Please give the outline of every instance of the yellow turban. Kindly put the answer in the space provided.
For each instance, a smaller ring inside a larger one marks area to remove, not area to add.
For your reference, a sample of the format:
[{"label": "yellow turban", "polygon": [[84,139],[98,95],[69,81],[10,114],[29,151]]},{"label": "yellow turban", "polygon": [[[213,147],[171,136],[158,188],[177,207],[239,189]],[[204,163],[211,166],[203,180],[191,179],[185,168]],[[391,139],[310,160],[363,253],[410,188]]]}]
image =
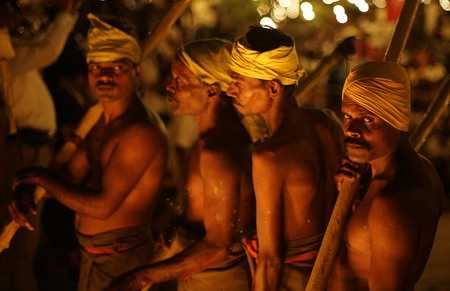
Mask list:
[{"label": "yellow turban", "polygon": [[242,44],[244,39],[243,37],[240,40],[234,43],[231,55],[231,62],[230,69],[239,74],[250,77],[263,80],[270,80],[277,79],[284,85],[289,85],[298,84],[298,80],[306,73],[299,64],[297,53],[294,45],[290,47],[282,46],[275,49],[263,52],[252,50]]},{"label": "yellow turban", "polygon": [[402,65],[391,62],[368,62],[357,66],[352,69],[345,82],[343,90],[342,97],[346,96],[358,104],[379,117],[395,128],[401,131],[408,131],[411,114],[410,95],[410,85],[409,78],[406,71]]},{"label": "yellow turban", "polygon": [[220,86],[221,91],[226,91],[231,81],[231,78],[228,71],[230,63],[232,43],[226,40],[216,38],[212,39],[209,39],[194,41],[185,45],[178,51],[177,55],[184,64],[199,78],[204,82],[210,85],[217,84]]},{"label": "yellow turban", "polygon": [[87,41],[88,45],[87,62],[107,62],[119,60],[125,58],[129,59],[136,64],[140,63],[141,51],[139,45],[134,37],[104,22],[94,15],[92,14],[88,14],[88,18],[90,21],[91,27],[88,33],[88,37]]},{"label": "yellow turban", "polygon": [[[11,59],[15,57],[15,52],[11,42],[11,40],[8,29],[3,27],[4,28],[0,28],[0,98],[3,98],[4,104],[0,103],[0,110],[4,110],[10,122],[10,126],[9,133],[11,134],[16,133],[16,127],[12,113],[11,107],[13,103],[13,98],[11,90],[11,76],[9,66],[7,60]],[[1,108],[4,106],[6,108]]]}]

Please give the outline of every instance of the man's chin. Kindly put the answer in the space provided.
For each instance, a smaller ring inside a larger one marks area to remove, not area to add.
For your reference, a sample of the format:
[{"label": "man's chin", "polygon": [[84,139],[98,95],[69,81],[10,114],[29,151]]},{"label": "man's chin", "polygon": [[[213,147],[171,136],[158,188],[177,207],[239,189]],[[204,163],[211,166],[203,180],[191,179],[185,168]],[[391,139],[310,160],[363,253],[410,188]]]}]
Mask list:
[{"label": "man's chin", "polygon": [[359,163],[366,163],[370,161],[369,157],[369,153],[367,149],[349,149],[347,146],[347,151],[348,157],[352,162]]},{"label": "man's chin", "polygon": [[244,115],[249,115],[252,114],[247,111],[249,110],[247,110],[240,105],[234,104],[235,109],[241,114]]}]

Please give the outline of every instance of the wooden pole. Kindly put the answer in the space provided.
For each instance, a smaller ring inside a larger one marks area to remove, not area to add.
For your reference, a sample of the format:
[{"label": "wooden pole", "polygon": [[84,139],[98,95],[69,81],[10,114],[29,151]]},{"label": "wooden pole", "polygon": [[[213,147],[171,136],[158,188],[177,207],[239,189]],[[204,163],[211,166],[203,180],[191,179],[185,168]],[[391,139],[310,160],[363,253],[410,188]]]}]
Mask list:
[{"label": "wooden pole", "polygon": [[296,94],[296,98],[299,103],[326,75],[328,75],[331,70],[344,61],[347,56],[353,54],[355,51],[354,43],[355,37],[348,37],[341,42],[335,49],[332,54],[324,58],[319,65],[310,76],[307,77],[303,83],[299,86],[299,90]]},{"label": "wooden pole", "polygon": [[[347,221],[350,215],[351,207],[358,188],[359,179],[352,182],[345,180],[339,194],[321,246],[309,280],[306,289],[308,291],[325,291],[328,280],[330,276]],[[384,61],[398,62],[408,39],[410,32],[417,10],[420,0],[405,0],[405,2],[394,32],[391,42],[388,47]]]},{"label": "wooden pole", "polygon": [[184,12],[191,4],[192,0],[179,0],[178,2],[174,3],[168,13],[163,17],[161,21],[156,28],[152,33],[148,39],[148,40],[144,42],[143,48],[142,59],[146,57],[154,50],[158,43],[166,37],[170,31],[171,28],[175,22]]},{"label": "wooden pole", "polygon": [[405,47],[406,43],[409,38],[410,32],[421,0],[405,0],[401,13],[397,22],[395,30],[387,49],[385,55],[384,60],[398,63],[400,60],[401,54]]},{"label": "wooden pole", "polygon": [[448,75],[439,88],[438,93],[436,98],[429,106],[421,121],[418,126],[412,134],[410,138],[411,145],[414,147],[416,151],[419,151],[431,132],[434,127],[446,110],[449,104],[450,100],[450,75]]},{"label": "wooden pole", "polygon": [[[81,121],[78,127],[75,131],[75,135],[79,136],[82,139],[84,139],[89,131],[95,124],[98,120],[102,113],[102,108],[100,102],[91,107]],[[5,249],[9,247],[10,242],[12,238],[20,226],[13,220],[5,226],[1,235],[0,236],[0,253]],[[71,142],[66,142],[61,149],[57,154],[54,162],[58,165],[66,163],[70,158],[76,149],[76,145]],[[46,192],[44,188],[38,186],[34,193],[35,203],[37,204],[45,194]]]}]

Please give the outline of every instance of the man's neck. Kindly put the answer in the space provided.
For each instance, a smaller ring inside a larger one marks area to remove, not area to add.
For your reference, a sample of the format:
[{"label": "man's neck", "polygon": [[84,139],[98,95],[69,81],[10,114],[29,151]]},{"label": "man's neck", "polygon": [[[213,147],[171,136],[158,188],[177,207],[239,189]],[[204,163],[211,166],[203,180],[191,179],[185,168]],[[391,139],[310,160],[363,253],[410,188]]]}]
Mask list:
[{"label": "man's neck", "polygon": [[199,129],[200,133],[203,133],[222,124],[229,123],[226,121],[230,119],[230,114],[234,114],[232,106],[230,102],[222,97],[209,104],[207,109],[199,116],[194,116],[199,125]]},{"label": "man's neck", "polygon": [[105,124],[107,124],[123,114],[131,106],[135,100],[135,96],[131,96],[128,98],[126,98],[109,102],[102,102]]},{"label": "man's neck", "polygon": [[414,150],[410,144],[407,136],[403,136],[400,140],[396,148],[389,154],[376,159],[370,162],[369,163],[371,167],[372,173],[372,178],[386,178],[388,179],[396,175],[399,164],[401,161],[401,156],[406,154],[407,155]]},{"label": "man's neck", "polygon": [[274,134],[282,125],[287,123],[291,121],[293,116],[299,111],[299,107],[293,95],[287,96],[282,96],[274,101],[272,106],[269,111],[261,115],[265,120],[270,127],[272,134]]}]

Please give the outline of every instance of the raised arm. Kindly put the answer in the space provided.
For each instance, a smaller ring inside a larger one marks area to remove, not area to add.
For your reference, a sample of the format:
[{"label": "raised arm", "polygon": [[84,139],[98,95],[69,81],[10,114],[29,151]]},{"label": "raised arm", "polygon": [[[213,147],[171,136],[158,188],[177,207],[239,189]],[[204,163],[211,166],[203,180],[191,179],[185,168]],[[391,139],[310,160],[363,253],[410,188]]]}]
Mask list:
[{"label": "raised arm", "polygon": [[237,217],[236,211],[239,207],[239,196],[241,171],[236,163],[231,160],[229,153],[213,151],[202,151],[200,159],[200,169],[203,181],[204,189],[204,222],[206,233],[203,239],[196,242],[182,252],[171,258],[162,262],[143,267],[120,278],[113,283],[114,290],[139,290],[147,285],[185,277],[203,270],[221,261],[230,255],[233,243],[233,232]]},{"label": "raised arm", "polygon": [[283,245],[284,241],[283,234],[283,214],[282,195],[283,179],[280,169],[271,153],[253,154],[253,178],[256,198],[257,212],[257,230],[259,245],[259,252],[255,283],[255,290],[279,290],[282,274],[284,257],[283,252]]},{"label": "raised arm", "polygon": [[60,8],[61,10],[53,21],[39,37],[38,39],[33,39],[18,46],[15,49],[16,56],[9,61],[10,69],[12,75],[19,74],[34,69],[42,69],[56,61],[64,48],[68,37],[74,26],[78,18],[78,10],[83,0],[69,0],[64,2],[65,6]]}]

